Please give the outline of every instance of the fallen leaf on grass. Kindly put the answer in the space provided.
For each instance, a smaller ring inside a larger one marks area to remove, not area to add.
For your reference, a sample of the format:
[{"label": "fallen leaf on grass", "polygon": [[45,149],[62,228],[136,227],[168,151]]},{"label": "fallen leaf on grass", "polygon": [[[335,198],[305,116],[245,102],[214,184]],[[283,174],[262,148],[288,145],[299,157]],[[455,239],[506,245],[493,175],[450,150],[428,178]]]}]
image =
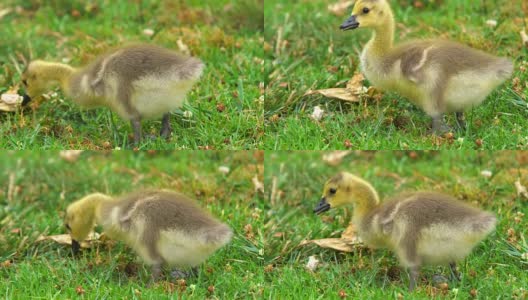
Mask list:
[{"label": "fallen leaf on grass", "polygon": [[307,91],[303,96],[306,96],[316,94],[320,94],[328,98],[334,98],[346,101],[352,102],[356,102],[360,101],[358,95],[352,93],[348,89],[344,88],[329,88],[331,89],[311,90]]},{"label": "fallen leaf on grass", "polygon": [[359,93],[364,90],[363,83],[363,82],[365,78],[362,73],[355,73],[351,79],[347,82],[346,87],[348,89],[352,91],[353,92]]},{"label": "fallen leaf on grass", "polygon": [[332,13],[337,16],[342,16],[348,12],[349,7],[351,7],[354,3],[354,1],[344,1],[342,0],[338,2],[333,4],[329,4],[328,6],[328,10]]},{"label": "fallen leaf on grass", "polygon": [[320,261],[316,258],[317,257],[313,255],[309,257],[306,266],[307,269],[313,272],[315,272],[315,271],[320,263]]},{"label": "fallen leaf on grass", "polygon": [[356,236],[355,232],[356,232],[354,227],[351,223],[345,230],[340,238],[330,238],[314,240],[306,240],[301,242],[300,245],[301,246],[309,244],[315,244],[323,248],[328,248],[344,252],[353,252],[359,244],[363,244],[360,238]]},{"label": "fallen leaf on grass", "polygon": [[23,97],[17,94],[16,90],[13,88],[1,95],[0,100],[0,110],[3,111],[7,111],[9,112],[16,111],[17,108],[20,107],[23,101]]},{"label": "fallen leaf on grass", "polygon": [[528,199],[528,191],[526,187],[521,184],[520,179],[517,179],[515,182],[515,187],[517,192],[517,196],[521,196],[527,199]]},{"label": "fallen leaf on grass", "polygon": [[315,90],[309,90],[302,96],[306,96],[316,94],[320,94],[326,97],[330,98],[334,98],[350,102],[358,102],[361,95],[368,94],[369,90],[371,90],[363,86],[364,76],[360,73],[356,73],[347,83],[345,88],[334,88]]},{"label": "fallen leaf on grass", "polygon": [[344,151],[334,151],[323,155],[322,160],[326,163],[332,166],[336,166],[339,165],[344,157],[351,153],[351,151],[346,150]]},{"label": "fallen leaf on grass", "polygon": [[358,241],[339,238],[326,238],[328,239],[310,240],[304,241],[300,244],[301,246],[306,245],[312,243],[317,245],[323,248],[327,248],[337,250],[343,252],[354,252],[354,251],[359,243],[360,245],[359,238]]},{"label": "fallen leaf on grass", "polygon": [[[39,236],[36,240],[35,242],[39,242],[47,240],[50,240],[63,245],[70,245],[72,244],[72,240],[70,235],[68,234],[59,234],[61,235],[42,236],[44,235]],[[95,232],[91,232],[88,236],[84,241],[80,243],[82,248],[89,248],[91,243],[91,242],[101,240],[101,239],[104,235]]]},{"label": "fallen leaf on grass", "polygon": [[342,234],[341,237],[342,239],[353,240],[358,239],[358,237],[356,235],[356,231],[352,223],[349,224],[349,225]]}]

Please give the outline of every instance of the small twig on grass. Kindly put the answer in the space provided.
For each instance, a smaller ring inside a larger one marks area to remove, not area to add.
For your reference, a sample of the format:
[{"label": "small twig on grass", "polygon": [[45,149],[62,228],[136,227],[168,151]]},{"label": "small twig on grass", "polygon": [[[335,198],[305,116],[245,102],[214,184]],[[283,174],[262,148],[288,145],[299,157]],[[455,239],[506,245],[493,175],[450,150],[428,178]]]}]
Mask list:
[{"label": "small twig on grass", "polygon": [[15,170],[9,174],[9,179],[8,188],[7,199],[9,203],[12,203],[13,199],[14,194],[15,196],[16,190],[16,185],[15,187],[16,179],[16,170],[20,169],[21,162],[20,158],[17,162],[17,164]]}]

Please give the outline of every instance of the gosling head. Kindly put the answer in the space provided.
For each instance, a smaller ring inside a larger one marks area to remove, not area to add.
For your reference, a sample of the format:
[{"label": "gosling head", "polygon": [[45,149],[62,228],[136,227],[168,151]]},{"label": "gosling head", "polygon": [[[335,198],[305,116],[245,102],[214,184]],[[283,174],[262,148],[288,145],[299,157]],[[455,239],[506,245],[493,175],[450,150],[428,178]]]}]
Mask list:
[{"label": "gosling head", "polygon": [[391,15],[391,11],[389,5],[386,0],[358,0],[355,4],[353,8],[351,16],[341,24],[340,29],[344,31],[359,28],[376,28],[381,25],[387,17]]},{"label": "gosling head", "polygon": [[327,181],[324,186],[322,198],[318,204],[314,209],[314,213],[320,214],[331,209],[347,205],[352,205],[356,206],[365,204],[374,205],[379,203],[377,192],[374,189],[368,182],[356,176],[346,172],[341,172],[336,175]]},{"label": "gosling head", "polygon": [[112,198],[103,194],[96,193],[87,196],[69,205],[66,211],[64,222],[67,231],[70,235],[72,240],[72,252],[76,255],[80,249],[80,243],[85,239],[95,226],[95,211],[102,200],[108,200]]},{"label": "gosling head", "polygon": [[23,73],[21,77],[21,81],[25,88],[26,92],[24,96],[23,104],[24,104],[41,95],[47,91],[51,82],[48,78],[49,76],[44,72],[45,68],[49,63],[43,62],[45,61],[36,60],[31,62]]}]

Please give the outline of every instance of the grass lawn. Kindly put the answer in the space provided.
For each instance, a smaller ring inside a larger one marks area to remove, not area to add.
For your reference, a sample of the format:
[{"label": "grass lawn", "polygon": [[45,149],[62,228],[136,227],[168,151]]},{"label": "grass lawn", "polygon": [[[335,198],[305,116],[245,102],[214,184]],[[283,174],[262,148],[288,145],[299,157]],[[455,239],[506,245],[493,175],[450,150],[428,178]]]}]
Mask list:
[{"label": "grass lawn", "polygon": [[[318,95],[303,96],[308,90],[341,87],[359,70],[359,52],[372,35],[369,30],[340,31],[339,26],[350,14],[352,8],[346,9],[340,17],[333,14],[326,7],[336,1],[292,1],[270,0],[265,2],[265,81],[266,87],[264,144],[266,149],[394,149],[528,149],[528,87],[525,83],[528,79],[528,48],[522,45],[519,32],[527,25],[528,7],[519,0],[471,0],[415,1],[407,0],[391,1],[396,20],[396,41],[424,38],[442,38],[457,41],[494,54],[511,58],[516,63],[513,78],[493,92],[482,105],[466,112],[467,130],[458,132],[448,138],[436,138],[425,133],[430,127],[430,118],[418,108],[396,93],[387,92],[379,99],[363,99],[358,103],[343,102]],[[318,104],[327,113],[319,122],[312,120],[310,116]],[[485,24],[487,20],[497,20],[497,26],[492,28]],[[448,116],[448,125],[457,126],[453,116]],[[418,9],[415,2],[423,4]]]},{"label": "grass lawn", "polygon": [[[60,158],[58,152],[52,151],[42,152],[18,151],[14,152],[3,152],[0,156],[0,292],[1,299],[71,299],[76,298],[97,299],[143,299],[192,298],[247,299],[260,297],[264,290],[263,227],[264,216],[263,193],[255,191],[252,178],[256,176],[263,181],[263,152],[251,151],[219,151],[135,152],[129,151],[83,152],[76,162],[70,163]],[[39,235],[52,235],[65,233],[63,221],[64,211],[69,203],[89,193],[100,192],[116,195],[147,187],[177,190],[195,199],[204,207],[231,227],[235,232],[232,242],[212,255],[199,269],[199,276],[182,281],[167,278],[148,288],[150,270],[137,260],[134,252],[121,243],[103,242],[83,251],[79,259],[72,258],[70,247],[49,241],[35,242]],[[217,170],[221,166],[229,167],[229,172],[225,174]]]},{"label": "grass lawn", "polygon": [[[45,1],[7,0],[0,3],[0,11],[9,13],[1,16],[0,39],[0,94],[11,88],[21,88],[20,75],[29,59],[41,59],[68,63],[79,66],[89,63],[94,57],[110,48],[129,42],[153,43],[173,49],[188,48],[191,54],[200,58],[205,62],[206,68],[200,80],[188,95],[188,104],[172,114],[173,135],[169,142],[158,138],[143,141],[139,148],[146,149],[254,149],[261,145],[263,130],[263,4],[262,0],[179,1],[165,0],[133,1],[73,1],[65,0]],[[48,100],[31,104],[27,109],[14,113],[0,112],[0,148],[19,149],[109,149],[131,147],[132,130],[128,122],[122,120],[108,109],[84,110],[59,93],[50,93]],[[143,122],[143,131],[147,134],[159,134],[162,119]]]},{"label": "grass lawn", "polygon": [[[471,298],[472,293],[482,299],[528,299],[528,263],[528,246],[528,198],[517,195],[514,183],[518,178],[523,186],[528,186],[528,152],[503,152],[445,151],[422,152],[352,152],[337,166],[329,166],[321,158],[325,152],[290,152],[284,151],[266,152],[264,181],[269,195],[269,219],[264,226],[266,234],[266,280],[270,285],[268,294],[270,299],[287,299],[296,297],[300,299],[422,299],[433,296],[462,299]],[[449,193],[462,200],[473,203],[496,214],[498,221],[496,231],[475,248],[468,258],[458,264],[462,279],[460,283],[452,282],[443,291],[431,284],[432,275],[441,273],[448,277],[448,268],[432,266],[423,268],[418,288],[411,294],[407,293],[408,281],[407,273],[399,270],[396,258],[391,251],[360,249],[352,253],[343,253],[333,250],[320,248],[314,245],[298,246],[304,239],[317,239],[340,236],[350,219],[352,210],[334,209],[320,216],[314,214],[313,209],[320,199],[324,182],[339,171],[348,171],[356,174],[371,182],[382,198],[406,191],[431,190]],[[314,272],[308,271],[305,267],[311,254],[321,261],[320,267]],[[491,171],[491,177],[482,176],[481,171]]]}]

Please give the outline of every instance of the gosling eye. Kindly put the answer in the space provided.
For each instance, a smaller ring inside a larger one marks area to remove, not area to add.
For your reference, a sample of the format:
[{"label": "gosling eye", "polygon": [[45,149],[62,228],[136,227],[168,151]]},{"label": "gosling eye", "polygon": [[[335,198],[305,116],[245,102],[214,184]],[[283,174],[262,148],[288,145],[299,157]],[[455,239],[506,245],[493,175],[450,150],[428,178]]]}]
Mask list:
[{"label": "gosling eye", "polygon": [[362,10],[362,11],[364,14],[368,14],[370,11],[370,9],[366,7],[365,6]]},{"label": "gosling eye", "polygon": [[71,231],[71,228],[69,224],[66,224],[65,226],[68,231]]},{"label": "gosling eye", "polygon": [[330,188],[329,191],[330,194],[333,195],[336,193],[336,189],[334,188]]},{"label": "gosling eye", "polygon": [[23,79],[25,80],[22,80],[23,85],[27,87],[27,80]]}]

